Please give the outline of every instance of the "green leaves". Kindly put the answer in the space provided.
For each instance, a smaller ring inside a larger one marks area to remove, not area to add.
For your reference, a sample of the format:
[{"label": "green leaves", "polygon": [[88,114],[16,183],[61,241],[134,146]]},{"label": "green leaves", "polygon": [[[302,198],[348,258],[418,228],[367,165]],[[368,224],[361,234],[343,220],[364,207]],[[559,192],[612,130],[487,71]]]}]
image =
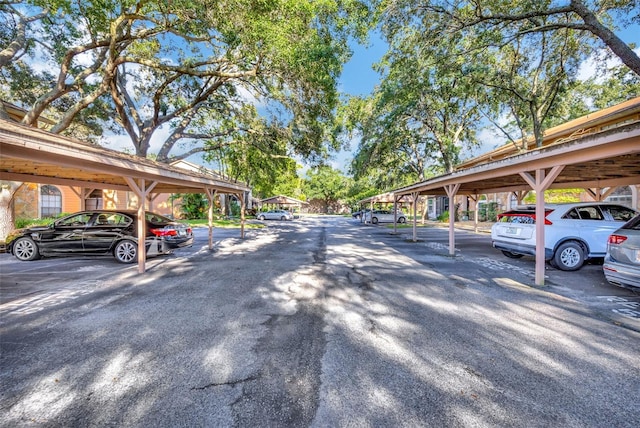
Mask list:
[{"label": "green leaves", "polygon": [[[287,155],[297,153],[305,157],[321,159],[330,147],[328,133],[337,101],[336,83],[343,63],[349,56],[347,37],[362,33],[366,3],[352,0],[325,0],[318,2],[291,0],[238,0],[220,1],[185,0],[72,2],[39,0],[22,9],[5,2],[2,11],[25,25],[26,37],[17,53],[7,53],[8,66],[2,70],[5,91],[12,90],[9,99],[31,108],[23,121],[34,124],[43,113],[58,120],[53,132],[70,132],[80,120],[105,120],[103,126],[128,134],[137,155],[147,156],[151,147],[160,145],[157,158],[162,161],[189,156],[207,149],[202,142],[219,139],[222,135],[245,144],[249,133],[262,134],[264,129],[277,127]],[[99,104],[111,115],[90,118],[91,106]],[[243,106],[255,107],[261,120],[247,120]],[[19,40],[18,27],[3,34],[3,41]],[[46,60],[49,73],[36,71],[30,64]],[[157,142],[159,129],[172,131],[164,141]],[[37,55],[32,47],[36,40],[42,49]],[[29,61],[20,63],[20,54]],[[273,152],[270,156],[282,156],[281,152]]]}]

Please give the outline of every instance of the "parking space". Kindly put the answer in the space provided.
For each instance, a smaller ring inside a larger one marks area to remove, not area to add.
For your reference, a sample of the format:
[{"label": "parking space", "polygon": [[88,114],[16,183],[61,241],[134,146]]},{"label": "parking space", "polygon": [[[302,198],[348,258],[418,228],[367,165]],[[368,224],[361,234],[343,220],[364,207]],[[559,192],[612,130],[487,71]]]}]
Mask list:
[{"label": "parking space", "polygon": [[[469,223],[456,230],[456,259],[467,262],[469,269],[476,269],[479,277],[494,278],[500,285],[507,286],[511,283],[530,287],[552,293],[560,298],[566,298],[581,302],[590,308],[612,318],[617,322],[628,323],[633,327],[640,330],[640,290],[617,287],[607,282],[603,273],[601,260],[588,261],[579,271],[565,271],[554,268],[547,263],[545,274],[545,287],[535,287],[535,258],[528,255],[518,260],[506,257],[491,245],[491,238],[486,226],[480,228],[480,232],[474,233]],[[418,243],[411,243],[412,235],[410,228],[398,228],[394,234],[392,227],[387,225],[367,225],[370,229],[390,237],[388,243],[399,248],[405,248],[421,261],[420,254],[424,255],[422,262],[445,272],[447,268],[445,264],[438,265],[438,261],[448,257],[448,228],[444,225],[435,223],[418,229]],[[448,274],[457,275],[454,269]],[[458,263],[453,269],[461,268]]]},{"label": "parking space", "polygon": [[[20,262],[8,254],[0,254],[0,302],[4,311],[32,311],[49,302],[72,299],[100,288],[101,284],[113,277],[123,274],[136,275],[136,265],[119,263],[111,256],[45,258],[30,262]],[[589,307],[623,321],[631,320],[640,330],[640,290],[627,289],[614,286],[606,281],[602,272],[602,265],[597,261],[585,264],[578,272],[566,272],[546,265],[546,285],[542,290],[583,303]],[[495,283],[504,286],[515,284],[534,288],[535,262],[533,257],[510,259],[491,246],[490,236],[486,232],[475,233],[469,230],[456,230],[456,259],[464,261],[466,268],[477,271],[479,278],[492,278]],[[460,264],[453,266],[441,262],[448,258],[448,239],[447,228],[436,226],[418,228],[418,243],[411,242],[411,229],[401,228],[395,232],[387,225],[367,225],[367,230],[384,237],[385,243],[426,265],[452,276],[457,275]],[[193,247],[176,250],[173,254],[151,258],[147,262],[148,270],[161,269],[164,264],[186,260],[202,252],[208,251],[208,229],[197,227],[194,231],[195,239]],[[238,229],[215,229],[214,240],[219,246],[222,241],[231,241],[238,238]],[[280,222],[270,223],[271,228],[282,226]],[[355,225],[361,222],[349,219]]]},{"label": "parking space", "polygon": [[[9,254],[0,253],[0,304],[4,305],[18,300],[22,304],[42,299],[38,295],[47,296],[60,292],[68,297],[76,294],[73,290],[83,290],[94,289],[110,278],[128,272],[135,276],[137,272],[137,265],[120,263],[113,257],[109,255],[101,256],[76,256],[43,258],[38,260],[27,262],[21,262]],[[208,228],[194,228],[194,246],[174,250],[173,254],[157,256],[147,259],[147,269],[152,269],[172,260],[188,259],[199,252],[208,250]],[[214,241],[219,242],[224,239],[239,235],[239,231],[235,229],[216,229],[214,233]]]},{"label": "parking space", "polygon": [[[27,419],[49,426],[92,425],[155,426],[169,425],[264,426],[348,425],[357,414],[366,425],[396,426],[400,420],[419,427],[437,419],[437,425],[525,425],[532,420],[552,426],[560,414],[582,426],[591,422],[625,426],[637,387],[628,373],[636,373],[640,321],[634,317],[633,296],[615,288],[600,288],[598,265],[590,265],[578,272],[548,272],[550,286],[532,286],[533,259],[507,260],[489,245],[487,236],[462,231],[458,236],[459,251],[453,257],[448,254],[446,229],[422,228],[419,243],[384,227],[362,227],[352,218],[327,216],[272,223],[240,240],[237,230],[215,230],[215,251],[207,250],[207,230],[197,231],[194,247],[150,260],[148,270],[141,274],[131,265],[121,265],[108,258],[47,259],[17,264],[6,253],[0,256],[2,266],[11,265],[14,286],[33,287],[36,291],[0,305],[0,329],[3,335],[2,376],[8,386],[0,399],[0,426],[19,426]],[[450,419],[451,408],[472,409],[473,418]],[[48,274],[49,281],[22,281],[19,270],[32,275]],[[382,393],[380,407],[367,400],[373,390]],[[600,399],[602,395],[622,397],[613,405]],[[503,406],[504,419],[493,419],[497,407]],[[303,421],[305,409],[314,409]]]}]

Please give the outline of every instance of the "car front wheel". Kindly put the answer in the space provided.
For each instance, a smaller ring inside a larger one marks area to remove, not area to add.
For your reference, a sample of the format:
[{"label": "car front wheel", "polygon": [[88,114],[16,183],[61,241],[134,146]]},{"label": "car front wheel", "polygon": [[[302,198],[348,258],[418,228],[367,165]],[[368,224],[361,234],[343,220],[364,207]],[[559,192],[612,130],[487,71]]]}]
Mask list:
[{"label": "car front wheel", "polygon": [[405,217],[401,217],[398,219],[398,223],[402,224],[405,223],[406,223],[406,219]]},{"label": "car front wheel", "polygon": [[280,219],[281,221],[285,221],[286,219],[285,215],[284,217],[283,215]]},{"label": "car front wheel", "polygon": [[574,271],[580,269],[584,262],[584,252],[582,247],[577,242],[566,242],[559,246],[553,258],[554,263],[560,270],[569,271]]},{"label": "car front wheel", "polygon": [[258,220],[263,221],[265,220],[265,218],[262,214],[262,216],[260,216],[259,215]]},{"label": "car front wheel", "polygon": [[38,248],[36,243],[31,238],[27,237],[23,237],[18,239],[14,244],[13,249],[13,253],[18,260],[25,261],[30,261],[38,259],[40,256]]},{"label": "car front wheel", "polygon": [[378,218],[374,217],[373,217],[371,221],[373,225],[374,224],[377,224],[378,222]]},{"label": "car front wheel", "polygon": [[137,243],[129,240],[124,240],[119,242],[116,246],[114,251],[114,255],[117,261],[123,263],[133,263],[137,258]]}]

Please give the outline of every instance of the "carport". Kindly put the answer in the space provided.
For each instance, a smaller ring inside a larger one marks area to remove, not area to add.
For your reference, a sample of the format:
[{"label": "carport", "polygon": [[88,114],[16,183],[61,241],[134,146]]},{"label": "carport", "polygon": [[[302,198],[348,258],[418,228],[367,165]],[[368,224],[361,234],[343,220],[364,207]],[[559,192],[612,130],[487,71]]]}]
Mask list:
[{"label": "carport", "polygon": [[[446,195],[452,202],[457,195],[467,195],[477,205],[480,193],[514,192],[520,201],[525,192],[531,190],[542,196],[546,189],[584,188],[597,201],[603,200],[614,187],[640,183],[640,118],[638,114],[639,103],[636,99],[635,108],[617,118],[619,124],[595,127],[587,121],[581,120],[579,133],[563,124],[565,131],[571,134],[572,138],[559,138],[547,147],[530,150],[524,153],[469,167],[422,182],[398,189],[393,192],[396,196],[409,195],[415,201],[419,195]],[[536,222],[536,251],[535,284],[544,285],[545,259],[544,254],[544,231],[543,222]],[[449,217],[449,255],[454,256],[455,250],[454,216]],[[536,218],[544,218],[544,197],[536,199]],[[417,240],[414,215],[413,240]]]},{"label": "carport", "polygon": [[[213,201],[217,193],[232,194],[241,201],[241,237],[244,237],[244,193],[250,189],[241,183],[235,183],[195,172],[188,171],[175,167],[78,141],[38,129],[0,120],[0,180],[72,186],[78,188],[77,193],[82,199],[94,189],[109,189],[131,191],[137,196],[139,201],[151,200],[155,194],[166,193],[205,193],[209,200],[209,249],[213,249]],[[142,274],[145,270],[145,245],[143,240],[138,240],[138,271]],[[144,227],[145,203],[138,203],[138,236],[144,236]]]},{"label": "carport", "polygon": [[[388,204],[393,202],[394,218],[394,233],[397,232],[397,204],[407,203],[413,206],[413,215],[415,220],[415,208],[414,199],[409,195],[399,195],[393,192],[389,192],[372,196],[358,201],[359,207],[369,205],[369,210],[373,211],[374,204],[379,203]],[[364,216],[360,215],[360,220],[362,224]]]},{"label": "carport", "polygon": [[303,205],[309,205],[309,203],[298,199],[283,195],[277,195],[279,196],[274,196],[263,199],[259,201],[260,207],[263,205],[276,205],[281,208],[283,206],[287,207],[294,206],[298,207],[299,210],[301,210]]}]

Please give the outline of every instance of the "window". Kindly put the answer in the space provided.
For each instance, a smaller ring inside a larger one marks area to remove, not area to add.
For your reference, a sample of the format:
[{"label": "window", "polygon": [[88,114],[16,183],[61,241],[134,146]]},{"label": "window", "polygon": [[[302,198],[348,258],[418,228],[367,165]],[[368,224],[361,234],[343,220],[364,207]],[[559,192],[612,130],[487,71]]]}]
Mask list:
[{"label": "window", "polygon": [[54,186],[48,185],[43,185],[40,189],[40,209],[42,217],[53,217],[61,214],[62,210],[62,196],[60,190]]},{"label": "window", "polygon": [[92,215],[89,213],[80,213],[60,220],[56,222],[56,226],[61,227],[82,227],[86,226],[90,219]]},{"label": "window", "polygon": [[603,208],[608,211],[611,216],[613,220],[620,221],[628,221],[636,215],[636,211],[626,207],[613,205]]}]

